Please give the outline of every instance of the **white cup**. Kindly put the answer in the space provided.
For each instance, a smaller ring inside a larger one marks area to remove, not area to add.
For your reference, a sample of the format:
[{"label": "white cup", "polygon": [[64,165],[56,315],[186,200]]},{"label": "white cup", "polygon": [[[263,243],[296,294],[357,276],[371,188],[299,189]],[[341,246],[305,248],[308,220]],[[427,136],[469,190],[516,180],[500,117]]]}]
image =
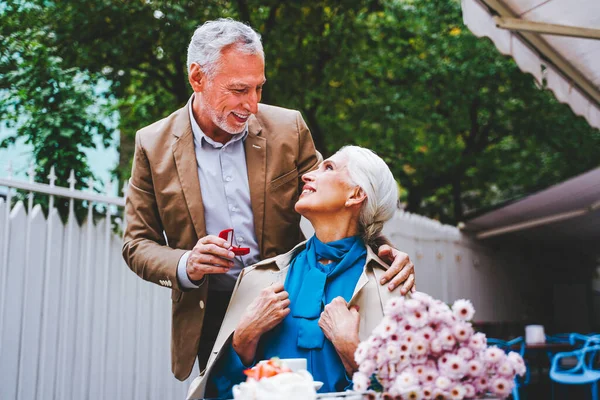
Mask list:
[{"label": "white cup", "polygon": [[540,325],[529,325],[525,327],[525,340],[526,344],[538,344],[545,343],[545,337],[544,326]]},{"label": "white cup", "polygon": [[294,372],[296,372],[307,369],[307,360],[304,358],[288,358],[284,359],[281,359],[282,364],[286,366],[292,370]]}]

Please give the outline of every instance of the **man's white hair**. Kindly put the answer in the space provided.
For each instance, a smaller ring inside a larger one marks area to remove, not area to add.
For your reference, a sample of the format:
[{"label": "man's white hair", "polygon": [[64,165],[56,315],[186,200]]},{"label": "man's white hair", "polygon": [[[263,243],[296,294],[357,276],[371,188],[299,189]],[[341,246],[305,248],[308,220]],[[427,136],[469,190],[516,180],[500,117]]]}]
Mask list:
[{"label": "man's white hair", "polygon": [[367,197],[362,206],[359,218],[359,229],[366,243],[371,244],[381,233],[384,223],[392,218],[397,209],[398,199],[398,187],[392,173],[386,163],[374,151],[358,146],[344,146],[337,152],[341,155],[345,156],[347,160],[347,168],[352,183],[360,187]]},{"label": "man's white hair", "polygon": [[188,47],[187,67],[189,72],[191,65],[196,62],[201,68],[202,72],[212,78],[218,67],[222,50],[229,46],[235,45],[236,48],[248,54],[255,54],[260,55],[264,60],[264,53],[260,35],[247,25],[229,18],[222,18],[215,20],[206,22],[195,30]]}]

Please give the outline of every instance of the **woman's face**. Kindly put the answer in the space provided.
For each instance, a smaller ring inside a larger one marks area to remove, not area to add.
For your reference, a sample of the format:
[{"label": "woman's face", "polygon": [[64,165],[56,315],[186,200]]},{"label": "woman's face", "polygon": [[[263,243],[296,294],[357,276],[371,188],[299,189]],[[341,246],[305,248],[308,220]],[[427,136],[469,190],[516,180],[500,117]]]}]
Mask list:
[{"label": "woman's face", "polygon": [[346,208],[346,201],[351,198],[357,190],[357,186],[351,183],[347,167],[348,162],[346,156],[342,154],[336,153],[331,157],[323,161],[317,170],[308,173],[302,176],[302,179],[305,184],[301,194],[295,206],[295,210],[302,215],[307,217],[316,213],[326,213],[330,214],[338,212]]}]

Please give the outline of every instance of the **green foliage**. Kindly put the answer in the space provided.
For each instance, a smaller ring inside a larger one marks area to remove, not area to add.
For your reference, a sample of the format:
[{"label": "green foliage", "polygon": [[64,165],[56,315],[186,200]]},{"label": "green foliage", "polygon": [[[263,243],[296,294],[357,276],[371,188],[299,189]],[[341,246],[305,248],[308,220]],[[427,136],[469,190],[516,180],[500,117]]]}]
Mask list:
[{"label": "green foliage", "polygon": [[520,71],[512,59],[501,55],[489,40],[474,37],[462,23],[460,4],[455,0],[369,0],[286,2],[272,0],[204,1],[124,1],[90,0],[86,2],[34,0],[26,3],[40,5],[36,21],[25,26],[37,26],[47,35],[36,38],[60,58],[61,69],[74,68],[91,76],[99,76],[112,83],[107,95],[117,99],[121,137],[121,161],[117,172],[122,179],[129,175],[134,131],[183,106],[191,94],[185,68],[187,44],[195,28],[206,20],[229,16],[249,23],[262,34],[265,48],[267,82],[263,102],[301,110],[310,127],[318,149],[327,156],[344,144],[353,143],[373,148],[387,161],[403,189],[402,199],[409,210],[451,223],[460,221],[466,213],[543,188],[599,165],[596,149],[600,148],[600,132],[589,127],[583,119],[573,115],[569,107],[558,103],[549,91],[538,88],[532,77]]},{"label": "green foliage", "polygon": [[[56,53],[56,49],[48,44],[53,35],[35,24],[41,10],[27,7],[11,2],[2,12],[2,25],[0,36],[0,118],[5,125],[15,129],[15,133],[0,142],[0,147],[8,147],[19,138],[24,138],[26,143],[32,146],[36,167],[36,181],[47,183],[51,167],[55,167],[57,179],[56,184],[67,187],[70,170],[74,170],[78,188],[82,188],[93,175],[88,166],[84,149],[95,147],[94,137],[100,137],[104,146],[109,146],[112,132],[101,122],[104,116],[95,104],[97,99],[94,89],[96,83],[89,74],[76,67],[68,67]],[[57,206],[64,216],[68,203],[59,202]]]}]

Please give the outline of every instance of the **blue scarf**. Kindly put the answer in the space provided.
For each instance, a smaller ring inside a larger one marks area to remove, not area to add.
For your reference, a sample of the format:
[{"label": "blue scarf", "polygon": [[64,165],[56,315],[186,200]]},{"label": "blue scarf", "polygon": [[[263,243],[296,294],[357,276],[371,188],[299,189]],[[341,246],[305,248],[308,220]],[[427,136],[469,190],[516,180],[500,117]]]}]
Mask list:
[{"label": "blue scarf", "polygon": [[[351,299],[356,283],[362,272],[366,257],[366,248],[364,243],[358,235],[327,243],[323,243],[315,235],[307,242],[305,250],[299,253],[293,260],[284,286],[290,296],[291,306],[291,315],[298,325],[297,347],[307,349],[322,349],[325,337],[318,323],[319,319],[325,305],[329,303],[337,296],[342,296],[348,303]],[[329,264],[325,265],[321,264],[318,260],[331,260]],[[343,274],[345,279],[336,279]]]}]

